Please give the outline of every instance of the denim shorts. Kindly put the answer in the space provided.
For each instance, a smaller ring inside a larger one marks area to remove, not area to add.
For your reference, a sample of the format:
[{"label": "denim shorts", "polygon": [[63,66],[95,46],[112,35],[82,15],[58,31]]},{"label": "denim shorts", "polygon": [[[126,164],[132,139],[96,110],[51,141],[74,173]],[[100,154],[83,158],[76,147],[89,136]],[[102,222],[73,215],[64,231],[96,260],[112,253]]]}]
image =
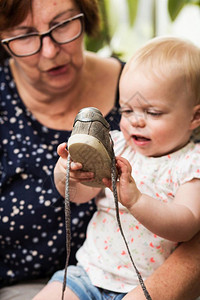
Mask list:
[{"label": "denim shorts", "polygon": [[[69,266],[67,270],[67,286],[78,296],[80,300],[120,300],[127,294],[125,293],[119,293],[113,292],[99,288],[93,285],[90,280],[87,274],[81,266]],[[60,270],[62,271],[58,271],[54,274],[49,282],[56,281],[63,282],[64,272],[64,270]]]}]

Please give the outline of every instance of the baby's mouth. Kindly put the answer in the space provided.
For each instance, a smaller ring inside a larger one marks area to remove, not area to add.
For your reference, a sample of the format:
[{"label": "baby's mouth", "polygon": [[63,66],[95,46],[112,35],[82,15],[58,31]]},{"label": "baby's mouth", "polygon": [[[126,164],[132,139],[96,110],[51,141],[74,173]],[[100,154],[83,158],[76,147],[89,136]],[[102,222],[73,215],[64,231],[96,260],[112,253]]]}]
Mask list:
[{"label": "baby's mouth", "polygon": [[150,139],[143,136],[135,135],[133,135],[132,138],[137,141],[143,142],[146,141],[150,141]]}]

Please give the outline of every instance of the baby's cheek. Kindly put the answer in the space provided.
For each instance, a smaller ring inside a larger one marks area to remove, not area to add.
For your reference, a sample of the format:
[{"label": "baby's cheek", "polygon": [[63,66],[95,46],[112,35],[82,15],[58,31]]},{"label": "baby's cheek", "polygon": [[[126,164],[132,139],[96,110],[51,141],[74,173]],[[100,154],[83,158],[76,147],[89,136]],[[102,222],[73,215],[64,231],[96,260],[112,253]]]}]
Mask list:
[{"label": "baby's cheek", "polygon": [[126,139],[127,143],[130,139],[130,135],[128,129],[130,125],[124,117],[122,117],[120,124],[120,128],[123,134],[125,139]]}]

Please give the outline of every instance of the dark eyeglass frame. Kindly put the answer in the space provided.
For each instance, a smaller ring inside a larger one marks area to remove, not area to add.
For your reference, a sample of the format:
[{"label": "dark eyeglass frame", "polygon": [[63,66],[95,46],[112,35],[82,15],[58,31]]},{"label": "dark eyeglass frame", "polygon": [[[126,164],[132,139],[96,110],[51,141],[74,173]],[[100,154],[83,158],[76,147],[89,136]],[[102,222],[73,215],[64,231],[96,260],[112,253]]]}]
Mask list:
[{"label": "dark eyeglass frame", "polygon": [[[1,40],[1,43],[6,46],[9,50],[11,54],[17,57],[25,57],[33,55],[37,53],[41,50],[43,42],[43,38],[46,37],[50,37],[53,42],[60,45],[69,43],[75,40],[80,37],[83,31],[83,22],[84,14],[82,13],[78,14],[73,17],[59,23],[53,26],[47,31],[43,33],[32,33],[21,35],[14,37],[9,38]],[[40,45],[39,49],[35,51],[30,54],[20,55],[14,53],[11,49],[9,45],[10,42],[15,40],[22,39],[27,37],[31,37],[32,36],[38,36],[40,39]],[[59,27],[68,23],[79,18],[81,23],[81,28],[80,33],[71,39],[65,42],[57,42],[52,35],[52,31]]]}]

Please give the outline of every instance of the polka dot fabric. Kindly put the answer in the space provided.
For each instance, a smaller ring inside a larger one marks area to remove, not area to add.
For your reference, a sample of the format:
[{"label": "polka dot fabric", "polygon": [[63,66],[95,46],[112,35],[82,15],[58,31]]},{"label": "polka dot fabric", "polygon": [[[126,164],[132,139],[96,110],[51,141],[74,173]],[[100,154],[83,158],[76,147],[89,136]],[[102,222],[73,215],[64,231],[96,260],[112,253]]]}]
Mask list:
[{"label": "polka dot fabric", "polygon": [[[53,130],[41,125],[26,108],[19,96],[9,66],[8,61],[6,61],[4,66],[0,67],[0,229],[0,287],[22,280],[49,276],[58,269],[63,268],[66,256],[65,249],[64,199],[59,194],[55,188],[53,180],[53,170],[58,157],[56,150],[58,145],[62,142],[67,141],[71,133],[68,131]],[[94,201],[80,205],[71,204],[71,217],[72,221],[71,225],[72,235],[70,264],[75,264],[75,253],[85,239],[85,233],[87,225],[96,208]],[[118,92],[116,107],[107,115],[106,119],[111,125],[111,129],[118,129],[120,117],[118,111]]]}]

